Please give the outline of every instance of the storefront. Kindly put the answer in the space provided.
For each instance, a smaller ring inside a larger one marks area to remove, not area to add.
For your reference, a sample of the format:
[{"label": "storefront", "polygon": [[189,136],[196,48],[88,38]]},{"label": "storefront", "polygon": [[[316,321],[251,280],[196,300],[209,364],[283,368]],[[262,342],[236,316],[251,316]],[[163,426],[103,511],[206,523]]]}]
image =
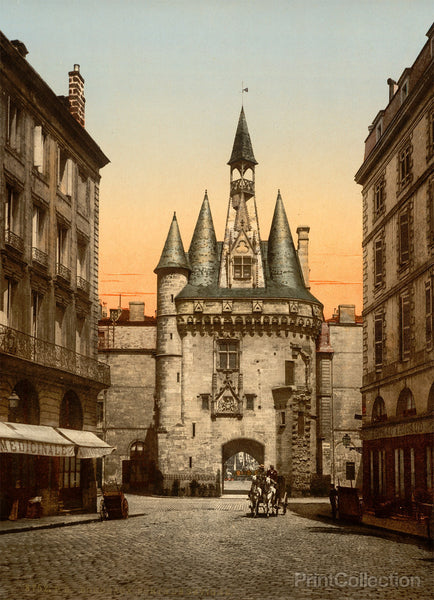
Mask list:
[{"label": "storefront", "polygon": [[91,512],[96,511],[96,489],[95,460],[111,453],[114,449],[91,432],[86,431],[27,424],[0,422],[0,473],[1,477],[0,496],[0,519],[24,518],[29,513],[29,501],[38,497],[41,514],[48,515],[67,510],[76,510]]}]

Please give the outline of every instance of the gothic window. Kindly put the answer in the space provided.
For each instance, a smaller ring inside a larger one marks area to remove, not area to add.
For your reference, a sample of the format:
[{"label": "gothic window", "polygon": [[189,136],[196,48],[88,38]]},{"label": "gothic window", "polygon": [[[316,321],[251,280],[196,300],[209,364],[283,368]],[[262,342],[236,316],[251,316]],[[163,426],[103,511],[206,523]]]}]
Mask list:
[{"label": "gothic window", "polygon": [[233,275],[234,279],[239,280],[250,280],[252,276],[252,258],[248,256],[235,256],[233,260],[234,273]]},{"label": "gothic window", "polygon": [[239,362],[239,342],[236,340],[218,340],[218,368],[222,370],[237,370]]}]

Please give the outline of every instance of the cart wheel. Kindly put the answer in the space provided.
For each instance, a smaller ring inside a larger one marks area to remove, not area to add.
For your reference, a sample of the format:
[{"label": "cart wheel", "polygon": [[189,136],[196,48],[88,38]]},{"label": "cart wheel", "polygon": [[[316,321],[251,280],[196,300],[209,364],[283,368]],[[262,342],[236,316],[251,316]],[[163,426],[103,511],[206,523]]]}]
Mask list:
[{"label": "cart wheel", "polygon": [[128,502],[126,498],[123,498],[121,506],[122,518],[127,519],[129,514],[129,507]]}]

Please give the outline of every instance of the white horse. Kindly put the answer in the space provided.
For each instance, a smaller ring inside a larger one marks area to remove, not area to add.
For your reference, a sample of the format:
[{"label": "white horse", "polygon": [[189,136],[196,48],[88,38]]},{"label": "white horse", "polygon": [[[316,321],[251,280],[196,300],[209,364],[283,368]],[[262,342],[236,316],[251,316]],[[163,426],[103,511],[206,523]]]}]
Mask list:
[{"label": "white horse", "polygon": [[252,484],[248,496],[250,503],[249,507],[251,511],[252,516],[255,517],[258,515],[259,507],[260,502],[263,495],[263,491],[259,484],[256,476],[252,476]]}]

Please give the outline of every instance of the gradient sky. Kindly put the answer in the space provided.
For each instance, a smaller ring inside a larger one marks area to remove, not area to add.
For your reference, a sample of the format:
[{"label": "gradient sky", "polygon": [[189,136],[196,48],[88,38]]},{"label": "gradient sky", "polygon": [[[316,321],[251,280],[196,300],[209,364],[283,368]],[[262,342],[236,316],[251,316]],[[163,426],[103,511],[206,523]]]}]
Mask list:
[{"label": "gradient sky", "polygon": [[102,170],[100,230],[100,294],[109,307],[117,306],[120,292],[124,308],[130,300],[145,300],[147,314],[155,314],[156,267],[175,210],[186,250],[207,188],[218,240],[223,238],[229,191],[229,160],[240,110],[242,84],[250,90],[244,96],[244,106],[256,159],[256,196],[262,240],[267,240],[278,189],[280,189],[295,241],[298,225],[309,225],[312,292],[324,305],[327,318],[338,304],[355,303],[358,314],[362,311],[361,190],[353,178],[361,163],[369,124],[388,101],[387,77],[398,79],[405,68],[411,66],[425,42],[434,14],[432,0],[120,0],[43,0],[0,0],[0,28],[9,39],[21,39],[29,49],[28,61],[57,94],[67,94],[68,72],[77,62],[85,79],[86,128],[112,162]]}]

